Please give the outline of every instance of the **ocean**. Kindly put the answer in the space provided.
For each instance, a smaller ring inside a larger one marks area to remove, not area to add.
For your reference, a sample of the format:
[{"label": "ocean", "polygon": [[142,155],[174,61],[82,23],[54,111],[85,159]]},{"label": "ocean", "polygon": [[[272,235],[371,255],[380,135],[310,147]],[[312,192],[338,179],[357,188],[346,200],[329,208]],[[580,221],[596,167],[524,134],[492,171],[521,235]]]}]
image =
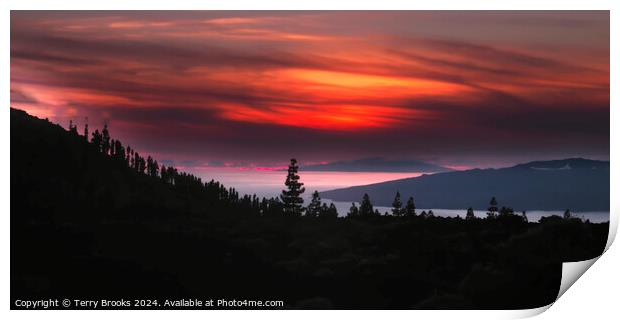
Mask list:
[{"label": "ocean", "polygon": [[[286,178],[286,171],[249,169],[245,170],[234,168],[210,167],[192,172],[206,181],[213,179],[222,183],[227,187],[233,187],[243,194],[255,194],[260,197],[275,197],[279,195],[284,187],[284,182]],[[306,191],[303,195],[306,205],[315,190],[319,192],[339,188],[343,188],[360,185],[364,185],[419,176],[424,173],[401,172],[357,172],[308,171],[299,173],[300,181],[304,183]],[[417,213],[432,210],[435,216],[452,217],[465,217],[467,209],[417,208]],[[609,212],[599,211],[588,211],[586,212],[571,212],[574,216],[588,219],[592,222],[604,222],[609,221]],[[544,216],[556,215],[563,216],[563,211],[554,211],[533,210],[525,212],[529,221],[535,222]],[[333,201],[329,199],[321,199],[327,203],[334,203],[338,210],[339,216],[346,216],[352,202]],[[486,217],[486,210],[475,210],[474,214],[478,217],[482,218]],[[382,213],[391,212],[391,207],[374,206]]]}]

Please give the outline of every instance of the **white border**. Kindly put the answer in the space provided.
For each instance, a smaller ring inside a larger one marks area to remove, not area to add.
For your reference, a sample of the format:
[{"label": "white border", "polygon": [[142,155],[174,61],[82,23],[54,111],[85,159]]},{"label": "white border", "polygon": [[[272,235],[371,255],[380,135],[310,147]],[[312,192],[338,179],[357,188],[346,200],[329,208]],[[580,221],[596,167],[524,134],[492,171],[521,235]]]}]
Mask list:
[{"label": "white border", "polygon": [[[261,319],[313,319],[325,316],[371,319],[386,315],[391,318],[408,318],[417,317],[439,319],[501,319],[533,316],[547,309],[546,307],[532,310],[512,311],[346,311],[320,311],[314,312],[292,311],[281,312],[265,311],[176,311],[153,312],[137,311],[126,312],[118,311],[97,312],[81,311],[66,312],[62,311],[29,312],[17,311],[9,312],[9,242],[10,172],[9,125],[10,49],[10,10],[68,10],[79,9],[136,10],[140,9],[159,10],[188,10],[192,9],[229,10],[258,10],[275,9],[298,10],[444,10],[611,10],[611,121],[618,120],[617,102],[618,90],[618,33],[617,12],[620,7],[620,1],[605,0],[575,0],[553,1],[531,0],[511,1],[467,0],[438,0],[419,2],[400,0],[382,1],[356,0],[316,0],[307,2],[274,0],[232,0],[212,2],[193,0],[177,0],[173,1],[149,0],[90,2],[74,0],[60,0],[45,2],[34,0],[17,1],[5,1],[1,3],[2,43],[1,85],[4,89],[3,101],[5,108],[0,114],[0,141],[2,148],[0,178],[1,183],[0,202],[3,208],[2,212],[1,253],[3,257],[0,300],[5,316],[18,319],[43,316],[53,319],[82,318],[138,317],[145,316],[156,319],[164,319],[174,315],[195,318],[214,317],[224,319],[250,316]],[[616,299],[620,283],[617,270],[620,270],[620,252],[612,246],[583,278],[557,302],[542,318],[556,319],[590,316],[594,314],[604,318],[613,318],[617,316]],[[615,237],[618,223],[618,208],[616,198],[620,176],[615,160],[620,159],[618,146],[619,132],[611,125],[611,147],[610,151],[611,169],[611,230],[608,248]]]}]

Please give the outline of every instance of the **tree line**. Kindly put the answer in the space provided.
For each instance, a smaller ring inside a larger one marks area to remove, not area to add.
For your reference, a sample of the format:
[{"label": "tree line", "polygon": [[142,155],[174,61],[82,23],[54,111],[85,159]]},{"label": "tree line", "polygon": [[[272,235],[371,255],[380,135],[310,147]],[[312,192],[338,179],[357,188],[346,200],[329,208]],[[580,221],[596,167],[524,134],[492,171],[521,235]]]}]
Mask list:
[{"label": "tree line", "polygon": [[[298,173],[299,168],[296,159],[291,159],[289,164],[287,177],[285,183],[287,190],[282,191],[281,200],[282,198],[285,214],[300,216],[305,213],[306,216],[313,217],[337,217],[338,213],[334,204],[327,205],[321,202],[319,191],[314,191],[310,203],[306,208],[302,207],[303,199],[301,196],[305,191],[304,185],[300,180]],[[403,206],[400,192],[397,191],[392,204],[391,215],[397,217],[408,217],[431,218],[435,216],[433,210],[423,211],[417,215],[414,198],[411,195]],[[377,217],[382,215],[377,208],[375,209],[370,199],[369,195],[365,193],[362,198],[359,207],[353,202],[346,216],[348,218],[358,218]],[[503,206],[499,209],[496,197],[491,197],[486,215],[489,220],[501,218],[512,217],[518,218],[524,222],[528,222],[526,211],[522,211],[520,215],[515,213],[511,207]],[[465,214],[465,220],[472,220],[481,219],[476,216],[472,207],[469,207]],[[573,217],[569,209],[564,212],[563,219],[572,219]],[[383,214],[388,216],[388,211]]]},{"label": "tree line", "polygon": [[[88,140],[89,132],[88,124],[84,125],[83,138],[99,152],[122,164],[136,173],[158,179],[175,188],[192,194],[205,196],[213,200],[239,206],[248,212],[262,216],[305,216],[311,218],[326,218],[333,219],[338,217],[337,207],[332,203],[328,204],[322,201],[319,192],[315,190],[308,205],[304,206],[304,199],[300,196],[305,192],[304,183],[300,182],[298,161],[294,158],[290,160],[284,185],[287,189],[283,189],[279,197],[259,198],[255,194],[240,196],[238,191],[233,188],[228,188],[213,179],[207,182],[192,174],[180,171],[173,166],[160,165],[156,159],[149,155],[145,157],[127,144],[126,148],[119,139],[111,138],[107,122],[101,131],[95,130]],[[404,204],[399,191],[397,191],[392,204],[391,215],[397,217],[408,217],[431,218],[435,216],[433,210],[424,211],[417,213],[414,199],[411,195]],[[364,194],[359,205],[353,202],[346,215],[347,218],[361,218],[376,217],[382,215],[373,205],[368,194]],[[487,219],[495,219],[499,217],[518,216],[525,222],[529,221],[524,210],[519,216],[509,207],[498,208],[498,203],[495,197],[491,197],[487,211]],[[473,207],[469,207],[465,214],[465,220],[472,220],[479,219],[474,213]],[[77,128],[71,120],[68,132],[79,137]],[[571,211],[567,209],[564,214],[564,219],[572,219]],[[387,211],[383,215],[388,215]]]},{"label": "tree line", "polygon": [[203,182],[201,178],[189,173],[184,172],[171,165],[165,166],[149,155],[145,157],[129,145],[125,146],[120,140],[111,137],[108,125],[104,124],[102,129],[89,133],[88,123],[84,127],[83,135],[79,134],[76,126],[70,120],[68,132],[75,136],[80,136],[94,149],[137,174],[147,176],[160,181],[186,194],[204,198],[238,208],[237,212],[242,212],[249,214],[274,217],[281,216],[301,216],[303,212],[308,217],[327,218],[335,218],[339,215],[334,204],[328,205],[322,202],[316,191],[316,197],[307,207],[303,207],[303,200],[298,196],[304,192],[303,183],[299,183],[296,161],[291,160],[291,167],[285,183],[287,190],[283,190],[281,197],[260,198],[255,195],[240,195],[235,188],[227,188],[219,182],[214,180]]}]

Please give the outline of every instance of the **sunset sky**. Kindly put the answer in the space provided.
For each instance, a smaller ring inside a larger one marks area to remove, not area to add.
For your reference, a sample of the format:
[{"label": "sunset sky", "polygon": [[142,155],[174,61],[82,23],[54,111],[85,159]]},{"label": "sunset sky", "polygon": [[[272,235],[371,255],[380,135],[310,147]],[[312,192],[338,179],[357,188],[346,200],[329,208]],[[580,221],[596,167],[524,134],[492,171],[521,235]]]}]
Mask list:
[{"label": "sunset sky", "polygon": [[297,157],[303,164],[374,157],[421,160],[456,168],[503,166],[525,161],[572,157],[609,159],[609,12],[537,12],[533,11],[491,12],[385,11],[381,12],[255,11],[19,12],[11,12],[11,105],[68,127],[69,119],[77,123],[81,133],[86,116],[93,130],[108,121],[112,135],[141,152],[184,168],[218,167],[269,168],[285,165],[290,157]]}]

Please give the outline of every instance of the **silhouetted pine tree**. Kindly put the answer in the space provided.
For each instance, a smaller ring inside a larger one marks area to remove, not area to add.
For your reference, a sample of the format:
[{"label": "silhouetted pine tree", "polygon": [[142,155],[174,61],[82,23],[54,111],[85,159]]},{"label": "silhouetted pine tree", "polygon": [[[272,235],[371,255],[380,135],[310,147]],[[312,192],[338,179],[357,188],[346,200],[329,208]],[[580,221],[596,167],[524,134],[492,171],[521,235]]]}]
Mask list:
[{"label": "silhouetted pine tree", "polygon": [[394,200],[392,204],[392,214],[395,216],[401,216],[404,214],[404,210],[402,208],[401,196],[398,190],[397,192],[394,199]]},{"label": "silhouetted pine tree", "polygon": [[147,175],[151,176],[155,176],[155,168],[153,158],[149,155],[147,158],[146,164],[147,168]]},{"label": "silhouetted pine tree", "polygon": [[564,220],[565,219],[569,219],[572,218],[572,215],[569,209],[566,209],[563,215]]},{"label": "silhouetted pine tree", "polygon": [[514,210],[512,208],[508,207],[505,207],[503,205],[499,212],[499,215],[502,216],[506,216],[514,214]]},{"label": "silhouetted pine tree", "polygon": [[132,149],[131,148],[130,146],[127,146],[126,150],[126,154],[125,161],[128,166],[130,166],[131,154]]},{"label": "silhouetted pine tree", "polygon": [[146,160],[142,157],[140,157],[139,165],[138,170],[139,173],[144,174],[146,173]]},{"label": "silhouetted pine tree", "polygon": [[497,217],[497,212],[498,210],[497,205],[498,205],[497,201],[495,197],[492,197],[489,204],[491,204],[490,205],[489,209],[488,207],[487,218],[493,218]]},{"label": "silhouetted pine tree", "polygon": [[474,213],[474,211],[472,207],[469,207],[467,210],[466,216],[465,219],[468,220],[472,220],[476,219],[476,217]]},{"label": "silhouetted pine tree", "polygon": [[360,209],[359,212],[360,216],[365,217],[372,216],[375,214],[373,206],[371,202],[370,201],[368,194],[364,194],[362,201],[360,205]]},{"label": "silhouetted pine tree", "polygon": [[106,122],[102,131],[102,152],[105,154],[109,154],[111,146],[110,141],[110,137],[107,124]]},{"label": "silhouetted pine tree", "polygon": [[350,208],[348,214],[347,212],[347,217],[352,218],[360,217],[359,216],[359,210],[355,203],[352,203],[352,205]]},{"label": "silhouetted pine tree", "polygon": [[131,152],[129,161],[128,166],[131,168],[136,168],[136,156],[137,152],[136,151],[132,149]]},{"label": "silhouetted pine tree", "polygon": [[119,140],[115,140],[112,149],[114,150],[113,154],[114,158],[118,160],[120,162],[125,162],[125,156],[126,158],[125,151],[125,150],[122,144]]},{"label": "silhouetted pine tree", "polygon": [[405,214],[408,216],[416,216],[416,209],[413,197],[409,197],[409,198],[406,204],[405,210]]},{"label": "silhouetted pine tree", "polygon": [[115,145],[116,143],[114,139],[110,139],[110,150],[109,155],[113,157],[114,159],[115,153]]},{"label": "silhouetted pine tree", "polygon": [[85,118],[84,133],[84,137],[88,143],[89,134],[88,125],[88,117]]},{"label": "silhouetted pine tree", "polygon": [[164,182],[168,183],[167,177],[167,173],[165,165],[162,164],[160,170],[160,177]]},{"label": "silhouetted pine tree", "polygon": [[521,216],[523,220],[523,221],[527,223],[528,222],[528,218],[526,214],[526,211],[522,211],[522,215]]},{"label": "silhouetted pine tree", "polygon": [[102,137],[101,133],[97,130],[94,130],[96,131],[92,133],[92,137],[91,142],[96,148],[99,152],[102,152]]},{"label": "silhouetted pine tree", "polygon": [[[170,165],[167,169],[167,173],[166,174],[168,183],[173,185],[176,184],[177,169],[171,166]],[[227,198],[227,193],[224,187],[218,184],[219,186],[219,193],[220,195],[218,199],[223,199]]]},{"label": "silhouetted pine tree", "polygon": [[307,207],[306,212],[306,216],[313,217],[318,217],[321,213],[322,209],[327,210],[327,204],[323,204],[325,208],[322,208],[321,203],[321,199],[319,194],[318,191],[314,191],[312,195],[312,199]]},{"label": "silhouetted pine tree", "polygon": [[[155,160],[153,160],[153,166],[151,174],[152,177],[158,177],[159,175],[159,166],[157,161]],[[199,178],[198,180],[200,180]]]},{"label": "silhouetted pine tree", "polygon": [[139,165],[139,160],[140,156],[138,152],[134,152],[133,156],[132,167],[137,173]]},{"label": "silhouetted pine tree", "polygon": [[73,135],[77,136],[78,134],[77,130],[77,126],[75,125],[74,125],[72,120],[70,120],[69,127],[69,132]]},{"label": "silhouetted pine tree", "polygon": [[319,209],[318,217],[324,217],[327,213],[329,209],[327,203],[322,203]]},{"label": "silhouetted pine tree", "polygon": [[140,156],[138,152],[135,152],[134,157],[134,170],[135,170],[139,173],[144,174],[146,169],[146,161]]},{"label": "silhouetted pine tree", "polygon": [[280,197],[283,203],[284,207],[284,213],[287,215],[296,216],[300,216],[303,210],[303,199],[299,196],[305,192],[303,185],[299,180],[297,160],[293,158],[290,161],[287,177],[285,183],[287,190],[283,190]]}]

